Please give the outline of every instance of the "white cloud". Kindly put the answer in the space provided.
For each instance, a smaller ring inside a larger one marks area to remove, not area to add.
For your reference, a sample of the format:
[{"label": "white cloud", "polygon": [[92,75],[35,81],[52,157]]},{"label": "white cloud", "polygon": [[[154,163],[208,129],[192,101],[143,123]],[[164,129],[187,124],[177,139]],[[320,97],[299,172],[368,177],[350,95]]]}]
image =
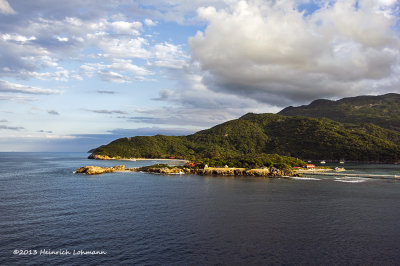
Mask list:
[{"label": "white cloud", "polygon": [[21,72],[21,76],[28,77],[30,77],[42,80],[54,80],[58,81],[67,82],[69,79],[69,71],[64,69],[53,72],[45,72],[41,73],[35,72]]},{"label": "white cloud", "polygon": [[157,24],[157,22],[150,19],[145,19],[144,22],[146,25],[150,27],[158,25]]},{"label": "white cloud", "polygon": [[146,75],[152,75],[153,73],[145,68],[136,65],[132,63],[132,60],[122,59],[115,59],[109,64],[103,64],[99,63],[87,64],[80,66],[80,72],[82,76],[91,77],[96,74],[104,81],[120,83],[128,82],[134,80],[144,80]]},{"label": "white cloud", "polygon": [[[143,29],[143,25],[155,26],[158,22],[148,17],[141,22],[127,19],[133,15],[124,10],[112,16],[109,15],[116,10],[116,6],[100,3],[97,8],[95,5],[81,3],[77,5],[74,1],[59,6],[50,4],[42,7],[41,12],[42,16],[38,17],[34,10],[38,9],[37,5],[17,6],[22,13],[16,16],[16,23],[3,23],[3,31],[0,35],[0,55],[2,59],[0,63],[0,76],[27,79],[66,81],[71,77],[76,80],[82,80],[86,77],[97,77],[103,80],[115,82],[128,82],[134,80],[143,80],[145,76],[154,74],[151,68],[157,67],[155,71],[164,71],[158,68],[179,69],[188,61],[180,45],[176,45],[171,42],[156,43],[149,35],[141,33],[150,28]],[[90,61],[97,65],[95,70],[89,70],[81,68],[79,73],[58,70],[57,67],[62,66],[66,67],[71,60]],[[89,5],[94,13],[89,16],[82,16],[76,11],[77,7],[82,8]],[[55,9],[65,15],[52,15]],[[96,12],[106,7],[107,13]],[[131,61],[140,59],[140,64]],[[87,52],[92,52],[91,59]],[[192,12],[194,7],[190,7]]]},{"label": "white cloud", "polygon": [[219,10],[213,7],[199,8],[198,15],[208,22],[205,32],[199,32],[189,40],[194,59],[199,61],[204,71],[204,84],[213,90],[236,94],[263,102],[282,106],[296,102],[303,102],[322,97],[336,97],[370,93],[376,90],[376,85],[380,83],[385,84],[391,83],[394,90],[398,84],[393,69],[399,66],[399,39],[397,34],[393,32],[392,27],[397,20],[380,12],[383,8],[390,9],[389,0],[384,8],[381,1],[359,1],[359,7],[355,8],[355,1],[346,1],[340,0],[325,6],[306,16],[295,8],[295,1],[281,1],[267,2],[255,0],[235,2],[230,8]]},{"label": "white cloud", "polygon": [[142,37],[134,38],[127,38],[123,37],[115,38],[111,35],[107,34],[98,34],[96,35],[89,35],[89,40],[102,50],[107,58],[138,58],[145,59],[150,58],[151,54],[146,47],[148,45],[148,41]]},{"label": "white cloud", "polygon": [[60,42],[68,42],[69,40],[69,38],[65,37],[56,36],[56,39]]},{"label": "white cloud", "polygon": [[0,34],[0,38],[4,41],[12,41],[24,43],[28,41],[36,40],[36,37],[33,36],[29,37],[17,34]]},{"label": "white cloud", "polygon": [[124,83],[132,80],[130,77],[123,75],[119,73],[107,70],[102,70],[97,73],[100,79],[104,81],[118,83]]},{"label": "white cloud", "polygon": [[108,68],[115,70],[122,71],[141,76],[144,76],[152,74],[150,71],[142,67],[137,66],[132,63],[132,60],[118,59],[114,59],[111,65],[106,65],[103,67]]},{"label": "white cloud", "polygon": [[182,68],[186,63],[187,65],[188,58],[183,52],[180,46],[166,42],[161,44],[156,44],[153,48],[153,56],[155,59],[150,65],[161,67],[176,69]]},{"label": "white cloud", "polygon": [[132,22],[120,21],[116,21],[111,23],[111,26],[114,32],[118,34],[137,35],[141,34],[139,32],[142,28],[142,24],[139,22]]},{"label": "white cloud", "polygon": [[65,19],[65,23],[66,22],[69,24],[73,26],[80,27],[83,25],[82,19],[81,21],[79,18],[73,17],[66,17]]},{"label": "white cloud", "polygon": [[7,1],[8,0],[0,0],[0,12],[1,14],[10,15],[16,14],[15,10],[11,7]]},{"label": "white cloud", "polygon": [[22,93],[27,94],[48,94],[46,95],[53,94],[59,94],[63,92],[59,90],[46,89],[38,87],[29,86],[15,83],[7,82],[9,81],[0,80],[0,92]]}]

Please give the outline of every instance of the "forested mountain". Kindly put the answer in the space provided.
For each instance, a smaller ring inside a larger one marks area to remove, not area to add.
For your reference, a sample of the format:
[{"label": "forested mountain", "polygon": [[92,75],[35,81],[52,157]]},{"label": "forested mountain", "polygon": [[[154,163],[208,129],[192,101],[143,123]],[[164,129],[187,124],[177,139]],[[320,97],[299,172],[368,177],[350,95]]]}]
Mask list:
[{"label": "forested mountain", "polygon": [[168,158],[172,157],[189,159],[202,158],[232,158],[256,156],[260,154],[275,154],[297,157],[304,160],[337,160],[342,159],[356,161],[396,162],[400,160],[400,132],[380,127],[370,123],[346,124],[323,118],[294,117],[275,114],[257,114],[249,113],[238,119],[232,120],[188,136],[161,136],[122,138],[94,150],[92,155],[106,155],[111,157],[134,158]]},{"label": "forested mountain", "polygon": [[353,123],[357,124],[366,123],[372,123],[381,127],[400,131],[400,94],[391,93],[379,96],[361,96],[345,98],[335,101],[322,99],[313,101],[311,104],[297,107],[288,107],[282,110],[279,114],[290,116],[302,116],[318,118],[328,118],[332,120],[344,123]]}]

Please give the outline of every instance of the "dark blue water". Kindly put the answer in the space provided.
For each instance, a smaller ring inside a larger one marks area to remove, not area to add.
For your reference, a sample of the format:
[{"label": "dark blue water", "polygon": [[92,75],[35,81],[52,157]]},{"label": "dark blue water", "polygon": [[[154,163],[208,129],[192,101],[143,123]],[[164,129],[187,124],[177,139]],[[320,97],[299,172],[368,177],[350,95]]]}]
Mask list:
[{"label": "dark blue water", "polygon": [[[393,179],[357,179],[351,182],[333,177],[318,177],[312,180],[227,178],[184,175],[167,176],[138,173],[114,173],[91,177],[73,174],[74,169],[86,165],[114,165],[120,162],[86,160],[86,154],[72,153],[0,153],[0,265],[106,265],[129,264],[161,265],[212,264],[237,265],[283,264],[294,265],[337,265],[348,264],[391,265],[400,264],[400,182]],[[59,251],[96,251],[108,253],[97,255],[13,255],[14,250],[24,250],[40,252],[44,250]],[[376,167],[355,165],[352,169],[356,171],[395,173],[400,172],[399,166],[389,165]],[[130,167],[153,163],[149,161],[121,162]]]}]

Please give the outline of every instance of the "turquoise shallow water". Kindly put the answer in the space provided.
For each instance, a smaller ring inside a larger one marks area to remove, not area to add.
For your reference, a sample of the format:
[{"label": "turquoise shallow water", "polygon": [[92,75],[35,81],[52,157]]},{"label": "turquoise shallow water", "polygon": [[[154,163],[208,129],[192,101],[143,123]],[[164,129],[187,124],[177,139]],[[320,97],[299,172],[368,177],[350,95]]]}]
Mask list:
[{"label": "turquoise shallow water", "polygon": [[[127,264],[161,265],[212,264],[238,264],[257,265],[264,264],[329,265],[358,264],[389,265],[400,264],[400,231],[399,227],[400,215],[400,180],[375,178],[357,178],[314,176],[309,179],[258,179],[231,177],[204,177],[192,175],[178,175],[168,176],[138,173],[116,173],[90,177],[73,173],[74,169],[86,165],[106,165],[125,164],[130,167],[154,163],[153,161],[121,162],[87,160],[84,153],[0,153],[0,265],[104,265]],[[400,169],[398,165],[358,165],[344,164],[353,173],[360,172],[386,174],[397,174]],[[13,255],[14,250],[43,251],[101,251],[107,253],[98,255]]]}]

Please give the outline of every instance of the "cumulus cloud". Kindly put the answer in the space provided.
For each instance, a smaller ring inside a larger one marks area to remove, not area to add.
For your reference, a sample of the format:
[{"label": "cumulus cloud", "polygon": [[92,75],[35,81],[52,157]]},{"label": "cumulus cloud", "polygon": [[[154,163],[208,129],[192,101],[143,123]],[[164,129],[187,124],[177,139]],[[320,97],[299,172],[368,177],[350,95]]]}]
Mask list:
[{"label": "cumulus cloud", "polygon": [[154,74],[152,72],[143,67],[138,66],[132,63],[132,60],[124,59],[119,59],[117,58],[112,60],[111,64],[103,64],[99,63],[87,64],[81,66],[80,71],[81,75],[88,77],[92,77],[95,73],[101,80],[105,81],[119,83],[123,83],[128,82],[134,80],[144,80],[145,76]]},{"label": "cumulus cloud", "polygon": [[157,22],[150,19],[145,19],[144,21],[145,25],[149,26],[150,27],[156,26],[157,24]]},{"label": "cumulus cloud", "polygon": [[35,78],[41,80],[52,80],[66,82],[69,80],[69,71],[61,68],[61,66],[58,71],[52,72],[44,72],[40,73],[36,72],[26,72],[24,71],[20,72],[19,76],[27,78]]},{"label": "cumulus cloud", "polygon": [[348,1],[340,0],[325,4],[315,11],[307,15],[298,8],[295,1],[261,1],[255,0],[234,2],[229,8],[218,10],[214,7],[198,8],[198,15],[209,23],[204,32],[199,32],[188,41],[194,57],[201,65],[204,72],[203,83],[209,88],[215,91],[222,91],[278,106],[283,106],[293,103],[306,102],[316,98],[327,97],[340,97],[350,95],[376,93],[379,86],[381,90],[397,90],[399,83],[397,77],[399,70],[399,36],[392,30],[398,19],[393,14],[395,1]]},{"label": "cumulus cloud", "polygon": [[176,69],[182,68],[187,62],[188,57],[185,55],[180,46],[171,44],[171,43],[166,42],[164,43],[155,45],[153,49],[153,57],[156,59],[150,64],[158,67],[162,67]]},{"label": "cumulus cloud", "polygon": [[142,23],[138,22],[132,22],[120,21],[116,21],[111,23],[111,26],[114,32],[118,34],[137,35],[139,35],[139,30],[143,29],[142,28]]},{"label": "cumulus cloud", "polygon": [[48,94],[46,95],[53,94],[59,94],[63,92],[59,90],[46,89],[38,87],[29,86],[15,83],[7,82],[9,81],[0,80],[0,92],[22,93],[27,94]]},{"label": "cumulus cloud", "polygon": [[145,38],[141,37],[134,38],[126,37],[122,37],[116,38],[115,36],[105,33],[99,33],[95,34],[88,34],[88,39],[91,43],[95,43],[97,47],[98,47],[104,52],[104,56],[110,58],[136,58],[145,59],[150,58],[151,54],[147,47],[149,44]]},{"label": "cumulus cloud", "polygon": [[126,76],[122,74],[115,72],[107,70],[102,70],[97,73],[99,78],[104,81],[112,82],[117,83],[124,83],[132,80],[130,76]]},{"label": "cumulus cloud", "polygon": [[[64,10],[57,6],[49,3],[44,6],[33,1],[26,4],[26,6],[16,3],[17,10],[22,10],[21,15],[17,15],[14,20],[5,20],[0,18],[0,62],[0,76],[28,79],[34,79],[64,81],[68,81],[70,74],[67,69],[62,69],[61,65],[69,60],[87,60],[88,58],[102,60],[101,64],[109,67],[108,71],[104,69],[96,76],[103,80],[114,82],[128,82],[134,80],[143,80],[143,76],[153,73],[147,68],[153,65],[161,67],[176,67],[182,63],[181,56],[181,47],[168,43],[152,43],[147,39],[151,37],[141,36],[143,26],[142,22],[127,19],[129,11],[118,16],[109,16],[109,12],[121,11],[117,5],[101,3],[97,6],[90,3],[76,3],[79,1],[72,1],[62,4]],[[132,59],[145,59],[148,64],[141,63],[142,66],[132,63]],[[82,81],[85,76],[77,73],[71,73],[73,78]],[[150,19],[145,19],[144,24],[154,26],[156,23]],[[91,11],[83,16],[79,10],[86,8]],[[89,56],[86,51],[97,51]],[[129,71],[129,75],[120,71]],[[132,77],[133,74],[140,77]]]},{"label": "cumulus cloud", "polygon": [[11,7],[7,1],[8,0],[0,0],[0,13],[5,15],[9,15],[16,14],[15,10]]}]

